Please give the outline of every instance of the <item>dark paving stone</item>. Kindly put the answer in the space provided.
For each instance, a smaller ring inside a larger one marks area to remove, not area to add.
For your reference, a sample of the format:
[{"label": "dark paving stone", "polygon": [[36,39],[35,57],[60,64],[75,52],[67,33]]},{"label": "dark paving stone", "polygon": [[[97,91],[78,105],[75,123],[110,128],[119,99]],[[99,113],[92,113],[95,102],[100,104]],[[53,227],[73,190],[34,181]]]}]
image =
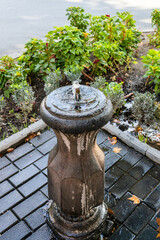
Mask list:
[{"label": "dark paving stone", "polygon": [[127,219],[124,223],[125,226],[134,233],[137,234],[141,231],[150,220],[154,214],[154,211],[143,203],[139,205]]},{"label": "dark paving stone", "polygon": [[31,152],[19,159],[20,160],[15,161],[15,165],[19,168],[22,169],[34,162],[41,157],[42,157],[42,155],[39,151],[35,150]]},{"label": "dark paving stone", "polygon": [[44,186],[44,187],[40,189],[42,193],[43,192],[48,198],[48,185]]},{"label": "dark paving stone", "polygon": [[0,169],[1,169],[6,166],[10,164],[10,162],[5,156],[1,158],[0,159]]},{"label": "dark paving stone", "polygon": [[109,190],[112,194],[116,196],[116,198],[121,198],[136,182],[136,180],[134,178],[127,174],[126,174],[120,178]]},{"label": "dark paving stone", "polygon": [[159,181],[160,181],[160,165],[156,164],[149,172],[149,174],[155,178]]},{"label": "dark paving stone", "polygon": [[158,210],[151,220],[150,223],[151,226],[157,230],[158,229],[158,225],[156,221],[156,218],[160,218],[160,210]]},{"label": "dark paving stone", "polygon": [[17,148],[13,151],[5,155],[11,160],[14,161],[26,154],[33,150],[34,148],[31,144],[27,143],[26,143],[22,145]]},{"label": "dark paving stone", "polygon": [[11,164],[7,166],[0,170],[0,182],[4,181],[6,179],[14,174],[18,172],[18,169],[13,165]]},{"label": "dark paving stone", "polygon": [[50,139],[55,136],[54,132],[47,130],[40,135],[36,137],[29,141],[35,146],[36,147],[37,147],[44,143]]},{"label": "dark paving stone", "polygon": [[160,183],[149,195],[145,200],[146,203],[152,208],[156,211],[159,210],[160,206]]},{"label": "dark paving stone", "polygon": [[31,194],[36,191],[47,183],[47,181],[48,181],[46,176],[42,173],[39,174],[34,177],[29,181],[24,184],[20,187],[18,189],[25,197],[29,196]]},{"label": "dark paving stone", "polygon": [[138,180],[142,178],[153,166],[154,164],[152,161],[145,157],[143,157],[129,172],[129,174]]},{"label": "dark paving stone", "polygon": [[44,209],[40,208],[25,218],[26,221],[29,226],[34,230],[36,229],[46,222],[46,220],[43,214],[43,210]]},{"label": "dark paving stone", "polygon": [[118,162],[117,165],[117,166],[121,168],[122,170],[127,171],[134,165],[142,158],[142,154],[139,153],[132,149],[129,149],[127,154],[123,157],[123,159]]},{"label": "dark paving stone", "polygon": [[104,202],[107,204],[108,208],[112,209],[114,205],[115,206],[117,202],[117,201],[115,197],[108,192],[106,194],[105,192],[104,198]]},{"label": "dark paving stone", "polygon": [[[109,148],[114,149],[116,147],[121,148],[121,152],[120,150],[119,155],[123,156],[127,154],[129,148],[118,139],[117,138],[117,143],[113,145],[114,144],[111,144],[109,140],[108,141],[108,137],[104,144]],[[112,139],[112,136],[111,137]]]},{"label": "dark paving stone", "polygon": [[13,186],[7,181],[5,181],[1,183],[0,186],[0,198],[11,191],[13,188]]},{"label": "dark paving stone", "polygon": [[20,222],[11,228],[3,234],[2,235],[0,238],[2,240],[19,240],[23,239],[22,240],[26,238],[24,237],[27,237],[31,231],[27,225],[23,222],[22,221]]},{"label": "dark paving stone", "polygon": [[10,208],[16,204],[23,199],[23,198],[17,190],[15,190],[11,192],[2,198],[0,200],[0,213],[2,213],[6,210]]},{"label": "dark paving stone", "polygon": [[106,140],[107,136],[105,132],[103,131],[99,131],[96,139],[98,145],[101,144]]},{"label": "dark paving stone", "polygon": [[123,226],[120,226],[111,236],[110,238],[109,236],[109,240],[133,240],[135,237],[135,235],[128,230],[128,229]]},{"label": "dark paving stone", "polygon": [[47,169],[47,168],[42,172],[47,176],[48,176]]},{"label": "dark paving stone", "polygon": [[145,175],[143,179],[136,183],[130,190],[132,193],[142,199],[144,199],[156,186],[159,183],[158,180],[154,179],[153,177],[149,175]]},{"label": "dark paving stone", "polygon": [[46,223],[45,225],[40,228],[35,232],[28,238],[26,239],[29,240],[39,240],[41,239],[44,240],[42,239],[47,240],[51,240],[52,238],[52,233],[50,229]]},{"label": "dark paving stone", "polygon": [[22,184],[28,180],[32,177],[36,175],[39,171],[34,165],[30,165],[30,166],[25,168],[24,170],[20,171],[9,179],[15,186],[18,186]]},{"label": "dark paving stone", "polygon": [[40,207],[46,203],[48,199],[40,192],[37,192],[34,194],[33,195],[22,202],[15,207],[14,206],[13,211],[20,217],[18,218],[23,218],[30,214],[31,213],[35,210]]},{"label": "dark paving stone", "polygon": [[34,165],[35,165],[40,169],[42,170],[47,167],[48,161],[48,154],[44,156],[34,163]]},{"label": "dark paving stone", "polygon": [[106,171],[111,167],[118,161],[120,160],[121,156],[120,157],[117,153],[116,155],[113,151],[110,151],[109,153],[105,155],[105,171]]},{"label": "dark paving stone", "polygon": [[147,225],[139,234],[135,239],[136,240],[156,240],[157,233],[158,232],[151,227],[152,226]]},{"label": "dark paving stone", "polygon": [[106,147],[105,143],[100,144],[99,146],[105,155],[108,153],[109,153],[110,149],[107,147]]},{"label": "dark paving stone", "polygon": [[105,174],[105,187],[108,188],[116,182],[124,173],[122,170],[115,166],[114,166],[108,170]]},{"label": "dark paving stone", "polygon": [[49,152],[50,152],[51,149],[55,146],[57,142],[57,138],[55,137],[51,139],[39,147],[38,148],[38,149],[41,153],[45,155],[46,154]]},{"label": "dark paving stone", "polygon": [[0,216],[0,233],[3,234],[1,233],[5,231],[12,226],[17,223],[18,219],[16,217],[11,211],[7,211],[7,212]]},{"label": "dark paving stone", "polygon": [[114,213],[115,218],[120,222],[122,223],[131,213],[137,206],[138,205],[134,204],[131,200],[127,199],[133,196],[129,193],[126,193],[117,203],[112,209]]}]

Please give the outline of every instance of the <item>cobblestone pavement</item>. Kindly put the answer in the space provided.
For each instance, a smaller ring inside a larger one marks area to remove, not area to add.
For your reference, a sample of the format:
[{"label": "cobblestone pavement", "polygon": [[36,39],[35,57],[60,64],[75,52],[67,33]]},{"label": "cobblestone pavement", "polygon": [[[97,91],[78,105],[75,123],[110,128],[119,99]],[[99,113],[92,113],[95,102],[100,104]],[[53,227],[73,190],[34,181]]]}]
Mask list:
[{"label": "cobblestone pavement", "polygon": [[[156,222],[156,217],[160,219],[160,165],[156,164],[131,148],[118,141],[114,146],[109,143],[107,132],[100,131],[97,138],[98,143],[105,153],[105,201],[113,212],[117,225],[115,232],[110,236],[109,240],[155,240],[158,226]],[[43,209],[48,200],[47,179],[47,163],[48,153],[56,142],[56,138],[52,130],[46,130],[40,135],[18,147],[13,151],[0,158],[0,226],[1,240],[18,240],[22,239],[33,240],[47,240],[52,239],[52,235],[43,215]],[[141,200],[139,205],[135,204],[129,199],[133,194]],[[118,155],[112,151],[114,147],[123,148]]]}]

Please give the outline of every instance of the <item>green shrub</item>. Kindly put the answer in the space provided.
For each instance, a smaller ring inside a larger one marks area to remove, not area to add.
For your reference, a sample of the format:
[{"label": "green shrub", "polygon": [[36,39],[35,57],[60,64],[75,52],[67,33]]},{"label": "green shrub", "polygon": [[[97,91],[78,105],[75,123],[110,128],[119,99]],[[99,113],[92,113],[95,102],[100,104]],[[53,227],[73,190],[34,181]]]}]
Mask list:
[{"label": "green shrub", "polygon": [[157,110],[157,106],[155,105],[156,99],[155,95],[148,92],[144,93],[141,93],[135,92],[134,103],[132,107],[133,117],[134,115],[135,119],[139,121],[139,124],[143,123],[148,124],[153,123],[155,119],[155,114]]},{"label": "green shrub", "polygon": [[150,35],[148,35],[150,42],[150,44],[152,44],[156,46],[159,46],[160,44],[160,10],[158,9],[154,9],[151,14],[152,20],[152,27],[156,26],[155,27],[155,31],[154,34]]},{"label": "green shrub", "polygon": [[147,55],[146,56],[142,56],[142,61],[144,64],[144,68],[148,69],[147,70],[144,76],[144,77],[148,77],[149,83],[150,83],[154,82],[155,86],[155,93],[158,94],[160,93],[160,51],[158,50],[156,50],[150,49]]},{"label": "green shrub", "polygon": [[115,82],[110,82],[112,83],[106,83],[107,85],[102,90],[107,97],[110,98],[111,101],[113,106],[113,111],[115,114],[116,110],[117,110],[121,108],[125,103],[124,97],[124,93],[122,89],[122,86],[123,82],[119,83]]},{"label": "green shrub", "polygon": [[95,81],[91,83],[91,86],[98,89],[102,89],[104,86],[105,88],[106,80],[104,77],[100,76],[99,76],[95,78]]}]

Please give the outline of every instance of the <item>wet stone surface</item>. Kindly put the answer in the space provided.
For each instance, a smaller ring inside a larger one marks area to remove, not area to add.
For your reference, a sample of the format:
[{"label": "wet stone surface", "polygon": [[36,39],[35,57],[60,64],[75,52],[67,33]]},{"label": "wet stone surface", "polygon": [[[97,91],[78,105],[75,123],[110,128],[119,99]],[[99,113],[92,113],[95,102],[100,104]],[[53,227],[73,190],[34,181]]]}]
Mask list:
[{"label": "wet stone surface", "polygon": [[[105,234],[110,232],[109,237],[104,236],[103,239],[112,240],[152,240],[156,239],[157,231],[158,226],[156,222],[156,218],[160,218],[160,183],[160,166],[127,146],[119,140],[114,146],[110,144],[108,137],[113,137],[101,130],[97,137],[97,141],[105,154],[105,201],[110,209],[108,229],[106,228]],[[57,140],[52,130],[46,130],[41,135],[18,147],[11,153],[7,154],[0,159],[0,234],[2,235],[0,239],[9,240],[14,238],[14,240],[26,239],[33,240],[49,240],[54,239],[43,215],[43,209],[48,200],[47,177],[47,164],[48,154]],[[129,199],[133,194],[140,199],[140,204],[135,204]],[[117,155],[113,150],[117,146],[123,149]],[[109,230],[110,227],[115,228],[113,232]]]}]

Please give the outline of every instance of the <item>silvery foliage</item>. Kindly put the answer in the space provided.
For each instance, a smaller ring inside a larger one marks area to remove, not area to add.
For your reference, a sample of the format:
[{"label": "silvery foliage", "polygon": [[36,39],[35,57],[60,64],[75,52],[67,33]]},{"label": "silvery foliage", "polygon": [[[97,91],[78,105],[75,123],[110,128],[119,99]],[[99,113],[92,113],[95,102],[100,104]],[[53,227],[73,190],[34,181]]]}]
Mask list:
[{"label": "silvery foliage", "polygon": [[103,88],[105,85],[106,79],[104,77],[100,76],[96,77],[94,82],[92,83],[91,84],[92,87],[99,89]]},{"label": "silvery foliage", "polygon": [[4,107],[5,109],[6,103],[6,102],[3,95],[0,95],[0,112],[4,111],[3,110]]},{"label": "silvery foliage", "polygon": [[13,100],[18,107],[25,113],[23,114],[27,114],[31,112],[33,107],[34,101],[35,103],[34,90],[33,92],[32,87],[27,84],[22,82],[19,86],[16,86],[16,87],[13,94],[12,95]]},{"label": "silvery foliage", "polygon": [[150,92],[143,93],[135,92],[134,102],[132,108],[133,115],[139,122],[140,123],[144,122],[145,124],[149,124],[154,122],[155,118],[155,114],[157,110],[157,107],[155,103],[156,102],[156,98],[155,94],[151,94]]},{"label": "silvery foliage", "polygon": [[46,92],[46,96],[47,95],[57,88],[60,87],[60,81],[62,81],[62,75],[60,70],[58,69],[54,71],[49,73],[49,74],[46,78],[45,84],[44,87],[44,91]]},{"label": "silvery foliage", "polygon": [[80,79],[82,75],[82,68],[78,66],[74,67],[70,67],[69,69],[65,69],[65,73],[64,71],[66,78],[67,76],[67,80],[72,83],[75,81],[79,82],[80,83],[81,83],[81,79]]}]

